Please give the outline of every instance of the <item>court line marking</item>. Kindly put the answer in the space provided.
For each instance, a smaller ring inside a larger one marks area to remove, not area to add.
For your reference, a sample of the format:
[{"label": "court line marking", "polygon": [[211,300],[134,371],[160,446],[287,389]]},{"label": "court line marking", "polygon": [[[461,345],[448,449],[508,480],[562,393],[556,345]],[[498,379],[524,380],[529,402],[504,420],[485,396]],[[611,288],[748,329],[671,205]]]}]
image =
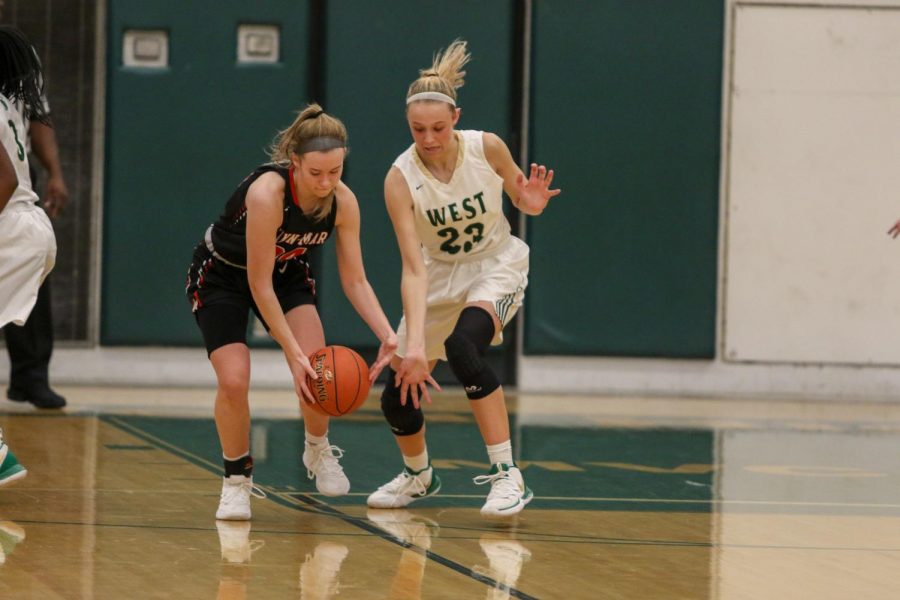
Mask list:
[{"label": "court line marking", "polygon": [[[537,598],[485,575],[479,573],[445,557],[400,539],[377,527],[359,519],[346,514],[317,499],[302,493],[293,493],[288,497],[296,501],[291,503],[283,494],[274,492],[266,497],[283,506],[295,509],[304,507],[295,504],[298,498],[318,509],[310,512],[336,517],[348,524],[361,529],[386,541],[414,551],[464,576],[485,584],[492,588],[501,590],[513,597],[525,600],[537,600]],[[212,462],[191,453],[115,417],[99,415],[98,419],[109,423],[118,428],[170,452],[218,475],[220,467]],[[258,485],[263,491],[269,492],[268,486]]]},{"label": "court line marking", "polygon": [[[616,545],[640,545],[674,547],[775,550],[838,551],[869,552],[900,552],[900,548],[880,547],[856,547],[834,546],[830,547],[814,546],[747,544],[654,540],[634,540],[610,538],[601,538],[594,540],[572,541],[558,540],[562,543],[572,543]],[[30,525],[55,525],[93,527],[211,532],[216,531],[215,527],[194,527],[179,525],[153,525],[87,522],[16,519],[15,523]],[[291,536],[323,536],[321,532],[313,532],[265,529],[252,529],[252,533]],[[388,536],[385,540],[397,544],[426,556],[433,554],[414,544],[398,539],[379,529]],[[370,533],[342,533],[334,532],[327,535],[335,537],[355,537],[364,536],[369,537]],[[495,581],[472,570],[468,570],[481,581]],[[519,540],[534,542],[546,541],[520,536]],[[299,506],[302,512],[330,516],[314,510],[308,511]],[[445,539],[476,539],[475,537],[467,538],[454,537]],[[497,584],[502,590],[507,591],[503,584]],[[534,598],[526,595],[516,597]],[[351,520],[355,517],[344,515]],[[438,554],[431,558],[441,558]],[[362,518],[356,518],[362,521],[367,521]],[[376,532],[378,538],[382,536]],[[514,593],[510,587],[510,594]]]},{"label": "court line marking", "polygon": [[[320,515],[337,517],[348,524],[373,534],[387,541],[415,551],[463,575],[504,591],[517,598],[529,599],[533,597],[474,571],[462,565],[395,537],[361,517],[354,517],[342,512],[314,497],[320,494],[310,494],[294,491],[281,491],[271,486],[259,486],[268,492],[272,501],[285,507]],[[612,538],[597,538],[593,540],[570,542],[559,540],[563,543],[602,543],[618,545],[650,545],[661,546],[793,550],[884,552],[898,552],[900,548],[820,547],[806,546],[778,546],[747,544],[718,544],[714,542],[701,542],[662,540],[624,540]],[[893,504],[786,502],[772,501],[642,499],[638,498],[583,498],[590,501],[652,502],[663,503],[722,503],[776,505],[826,506],[892,508],[900,508],[899,504]],[[98,419],[112,424],[146,441],[150,442],[216,474],[220,469],[219,465],[191,453],[115,417],[98,415]],[[300,504],[299,498],[308,505]]]},{"label": "court line marking", "polygon": [[[270,486],[259,486],[271,493],[268,497],[281,506],[323,516],[334,516],[351,525],[390,542],[415,551],[466,576],[503,590],[518,598],[532,598],[513,588],[508,589],[501,583],[420,547],[400,539],[369,523],[367,519],[346,514],[308,494],[295,491],[280,491]],[[822,547],[800,546],[780,546],[745,544],[717,544],[713,542],[666,540],[642,540],[607,538],[595,538],[575,541],[558,540],[563,543],[600,543],[620,545],[642,545],[696,547],[721,547],[734,548],[836,551],[897,552],[900,548]],[[174,454],[213,473],[218,473],[219,465],[189,452],[119,419],[114,416],[98,416],[97,418]],[[76,524],[85,526],[175,529],[208,531],[212,529],[152,525],[148,526],[131,524],[75,523],[43,521],[18,521],[35,524]],[[700,502],[717,502],[705,500],[633,499],[611,498],[604,499],[584,498],[590,500],[645,502],[650,501],[669,503]],[[871,506],[880,507],[897,505],[821,503],[790,503],[795,504],[817,504],[843,506]],[[285,535],[302,535],[302,532],[258,530],[257,533],[269,533]],[[28,491],[60,491],[64,488],[32,488]],[[135,493],[130,490],[101,490],[105,492]],[[780,503],[765,501],[745,501],[749,503],[772,504]],[[574,536],[561,536],[556,533],[557,538]],[[333,533],[338,536],[347,534]],[[215,495],[211,493],[202,493],[206,495]],[[308,505],[301,504],[300,499]]]},{"label": "court line marking", "polygon": [[[544,500],[560,502],[635,503],[644,504],[711,504],[734,505],[791,506],[893,509],[900,509],[900,504],[888,503],[854,503],[768,500],[681,499],[639,498],[536,496],[534,500]],[[94,488],[96,492],[131,494],[149,494],[218,495],[218,492],[210,492],[182,490],[147,490]],[[268,494],[281,496],[300,495],[312,498],[327,497],[317,492],[304,492],[293,489],[285,489],[275,486],[262,486]],[[43,487],[28,487],[29,491],[42,492],[83,492],[83,488]],[[451,494],[440,493],[440,498],[470,499],[483,500],[483,495]],[[210,469],[215,474],[220,466],[198,457],[190,463]],[[141,464],[159,464],[180,467],[183,463],[155,462],[149,462]],[[182,481],[206,481],[207,478],[171,478]],[[346,497],[368,497],[367,493],[348,493]],[[462,506],[444,507],[447,508],[468,508]],[[534,510],[546,510],[535,505]]]}]

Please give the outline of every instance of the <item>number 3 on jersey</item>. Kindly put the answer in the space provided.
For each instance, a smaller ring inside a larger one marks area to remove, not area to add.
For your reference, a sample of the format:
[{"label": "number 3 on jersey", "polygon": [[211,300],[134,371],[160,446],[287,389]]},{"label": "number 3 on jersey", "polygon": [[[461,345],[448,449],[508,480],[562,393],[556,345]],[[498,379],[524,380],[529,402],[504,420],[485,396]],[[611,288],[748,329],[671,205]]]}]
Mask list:
[{"label": "number 3 on jersey", "polygon": [[479,242],[483,239],[484,225],[478,222],[472,222],[463,229],[463,232],[472,238],[464,242],[461,246],[456,243],[461,237],[459,231],[453,227],[447,227],[436,232],[442,237],[449,238],[441,244],[440,249],[449,254],[454,255],[461,251],[470,252],[475,246]]},{"label": "number 3 on jersey", "polygon": [[25,161],[25,153],[24,148],[18,137],[18,132],[14,122],[10,119],[8,122],[9,127],[11,128],[14,135],[15,142],[17,146],[17,156],[20,161]]}]

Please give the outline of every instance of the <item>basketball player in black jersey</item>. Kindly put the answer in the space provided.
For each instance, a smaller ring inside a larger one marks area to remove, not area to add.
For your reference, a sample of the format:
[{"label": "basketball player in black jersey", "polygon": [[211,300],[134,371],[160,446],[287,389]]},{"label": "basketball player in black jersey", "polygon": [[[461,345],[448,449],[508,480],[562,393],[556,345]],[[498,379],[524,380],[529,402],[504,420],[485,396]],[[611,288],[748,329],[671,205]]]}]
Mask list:
[{"label": "basketball player in black jersey", "polygon": [[366,277],[359,240],[360,214],[356,196],[341,180],[348,135],[343,124],[313,103],[301,112],[292,125],[277,136],[271,152],[272,163],[261,166],[240,183],[219,219],[208,228],[203,240],[196,247],[188,275],[186,291],[218,381],[215,418],[224,458],[225,474],[217,519],[250,520],[250,495],[263,496],[252,484],[252,461],[249,445],[250,416],[248,400],[250,361],[246,338],[249,313],[252,309],[284,351],[300,403],[307,438],[302,460],[320,493],[330,496],[345,495],[351,486],[338,461],[344,452],[327,440],[329,419],[306,404],[314,401],[305,376],[316,376],[306,356],[325,345],[324,330],[315,306],[316,290],[308,254],[335,234],[340,279],[347,298],[382,343],[369,375],[373,382],[397,349],[397,338]]}]

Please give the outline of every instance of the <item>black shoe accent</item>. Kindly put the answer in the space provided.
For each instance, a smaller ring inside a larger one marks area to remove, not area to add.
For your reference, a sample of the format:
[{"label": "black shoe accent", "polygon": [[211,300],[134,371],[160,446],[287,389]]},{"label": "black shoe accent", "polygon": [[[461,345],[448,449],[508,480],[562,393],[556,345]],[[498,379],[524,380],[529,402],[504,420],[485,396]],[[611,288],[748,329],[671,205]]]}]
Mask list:
[{"label": "black shoe accent", "polygon": [[10,400],[20,402],[29,402],[38,408],[45,409],[58,409],[66,406],[66,399],[52,390],[49,386],[43,386],[26,390],[10,387],[7,391],[7,396]]},{"label": "black shoe accent", "polygon": [[19,402],[26,402],[27,400],[25,393],[17,388],[11,387],[7,389],[7,398],[12,401]]}]

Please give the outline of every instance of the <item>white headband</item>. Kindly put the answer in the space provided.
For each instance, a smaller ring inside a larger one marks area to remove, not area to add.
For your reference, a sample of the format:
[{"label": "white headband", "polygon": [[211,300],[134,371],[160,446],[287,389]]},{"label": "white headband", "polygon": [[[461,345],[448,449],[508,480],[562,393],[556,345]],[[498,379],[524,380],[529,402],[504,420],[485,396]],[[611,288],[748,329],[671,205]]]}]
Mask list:
[{"label": "white headband", "polygon": [[444,93],[429,91],[414,94],[406,99],[407,106],[408,105],[413,102],[423,100],[429,100],[445,102],[450,104],[455,107],[456,105],[455,100]]}]

